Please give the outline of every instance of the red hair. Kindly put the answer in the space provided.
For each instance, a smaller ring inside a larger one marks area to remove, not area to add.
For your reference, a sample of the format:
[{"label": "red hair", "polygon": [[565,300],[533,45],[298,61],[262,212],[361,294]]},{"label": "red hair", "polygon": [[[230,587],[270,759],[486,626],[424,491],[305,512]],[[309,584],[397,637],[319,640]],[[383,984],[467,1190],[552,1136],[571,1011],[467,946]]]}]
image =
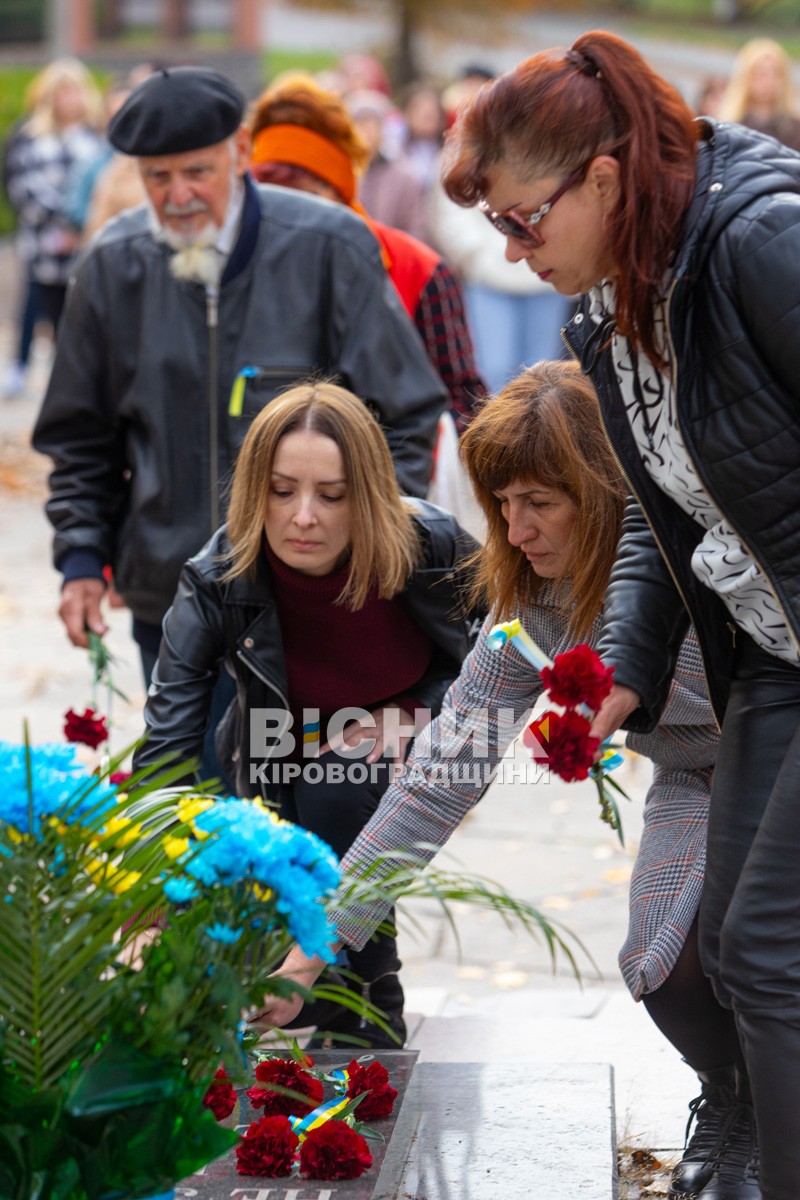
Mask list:
[{"label": "red hair", "polygon": [[657,364],[664,365],[664,349],[656,345],[653,327],[653,302],[680,241],[684,219],[694,189],[696,145],[700,132],[691,110],[674,87],[657,75],[631,45],[612,34],[596,31],[580,36],[569,51],[542,51],[482,88],[460,112],[445,142],[443,184],[450,198],[466,207],[476,204],[489,189],[491,168],[502,165],[524,181],[555,175],[565,177],[599,155],[612,155],[620,164],[620,202],[606,225],[608,244],[616,266],[616,321],[619,332]]}]

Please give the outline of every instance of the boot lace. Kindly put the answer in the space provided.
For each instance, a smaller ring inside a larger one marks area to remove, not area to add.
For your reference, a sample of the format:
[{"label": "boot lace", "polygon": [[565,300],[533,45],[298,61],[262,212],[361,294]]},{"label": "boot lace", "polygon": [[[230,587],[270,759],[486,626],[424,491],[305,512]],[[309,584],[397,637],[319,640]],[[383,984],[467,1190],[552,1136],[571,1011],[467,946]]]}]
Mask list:
[{"label": "boot lace", "polygon": [[734,1113],[734,1119],[729,1128],[725,1143],[720,1149],[717,1162],[717,1177],[720,1182],[736,1184],[750,1180],[757,1180],[759,1176],[759,1150],[753,1109],[750,1104],[740,1103]]},{"label": "boot lace", "polygon": [[[683,1161],[716,1163],[729,1137],[730,1131],[737,1119],[739,1106],[732,1091],[722,1086],[706,1090],[689,1102],[690,1113],[686,1128]],[[694,1124],[694,1132],[690,1136]]]}]

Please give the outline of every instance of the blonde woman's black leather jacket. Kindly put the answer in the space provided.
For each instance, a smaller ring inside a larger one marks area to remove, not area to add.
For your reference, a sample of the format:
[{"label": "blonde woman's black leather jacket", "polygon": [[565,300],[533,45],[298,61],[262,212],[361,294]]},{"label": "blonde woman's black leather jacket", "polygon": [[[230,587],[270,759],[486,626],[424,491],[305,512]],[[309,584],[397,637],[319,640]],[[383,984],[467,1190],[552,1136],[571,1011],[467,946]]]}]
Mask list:
[{"label": "blonde woman's black leather jacket", "polygon": [[[705,121],[698,156],[697,186],[672,274],[667,313],[678,418],[687,451],[709,496],[758,563],[800,645],[800,156],[771,139],[739,126]],[[689,560],[703,532],[647,475],[635,445],[616,381],[608,342],[610,327],[593,325],[585,303],[565,331],[566,340],[597,388],[607,435],[633,492],[606,600],[604,624],[598,649],[616,669],[616,680],[640,693],[642,704],[626,725],[629,729],[652,730],[664,705],[680,645],[691,618],[700,640],[714,713],[721,720],[728,696],[736,629],[721,600],[694,576]]]},{"label": "blonde woman's black leather jacket", "polygon": [[[211,694],[218,669],[227,669],[236,680],[237,696],[217,732],[217,752],[242,796],[260,792],[248,779],[249,710],[253,708],[288,708],[286,676],[281,633],[266,557],[259,560],[255,577],[242,576],[223,582],[221,578],[231,563],[225,526],[184,566],[172,609],[165,616],[161,647],[145,710],[148,739],[135,757],[135,768],[151,766],[168,755],[180,763],[199,755],[208,718]],[[400,597],[421,629],[433,640],[434,652],[425,676],[413,688],[414,699],[437,715],[444,695],[477,637],[485,611],[467,606],[471,572],[464,564],[478,546],[450,514],[426,501],[415,500],[414,518],[421,546],[420,562]]]}]

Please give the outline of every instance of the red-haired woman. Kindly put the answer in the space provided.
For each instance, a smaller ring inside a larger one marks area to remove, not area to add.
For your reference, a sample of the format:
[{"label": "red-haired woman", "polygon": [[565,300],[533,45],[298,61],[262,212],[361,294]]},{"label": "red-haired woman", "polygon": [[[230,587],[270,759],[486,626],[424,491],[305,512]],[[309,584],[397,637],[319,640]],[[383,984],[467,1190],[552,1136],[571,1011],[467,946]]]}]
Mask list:
[{"label": "red-haired woman", "polygon": [[460,116],[445,151],[444,188],[461,205],[478,205],[506,238],[506,256],[547,279],[563,294],[587,293],[566,334],[570,347],[597,387],[605,429],[633,494],[606,600],[600,649],[618,681],[594,729],[602,737],[618,727],[651,730],[666,700],[680,642],[691,618],[701,643],[712,704],[722,729],[713,787],[700,930],[702,963],[722,1001],[733,1009],[742,1042],[762,1151],[760,1192],[754,1162],[725,1163],[702,1192],[703,1200],[795,1200],[800,1194],[800,783],[800,364],[798,264],[800,260],[800,157],[753,130],[692,117],[689,107],[629,44],[607,33],[583,34],[570,49],[540,53],[481,90]]}]

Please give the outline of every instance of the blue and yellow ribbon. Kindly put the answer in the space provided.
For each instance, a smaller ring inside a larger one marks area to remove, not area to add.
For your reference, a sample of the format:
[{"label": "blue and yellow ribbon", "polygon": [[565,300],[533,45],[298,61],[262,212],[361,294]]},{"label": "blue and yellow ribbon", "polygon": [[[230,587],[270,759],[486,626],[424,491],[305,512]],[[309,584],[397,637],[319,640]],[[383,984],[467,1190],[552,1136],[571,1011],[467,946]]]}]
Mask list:
[{"label": "blue and yellow ribbon", "polygon": [[492,628],[487,636],[487,645],[492,649],[499,650],[504,648],[509,641],[539,672],[545,667],[553,667],[553,662],[538,646],[523,628],[519,619],[515,618],[510,621],[497,624]]},{"label": "blue and yellow ribbon", "polygon": [[346,1089],[348,1074],[347,1070],[341,1069],[332,1072],[332,1077],[344,1084],[345,1090],[343,1096],[341,1093],[319,1106],[302,1118],[290,1116],[289,1119],[292,1129],[302,1144],[308,1132],[319,1127],[329,1120],[335,1117],[352,1103],[352,1098],[347,1096]]},{"label": "blue and yellow ribbon", "polygon": [[232,417],[242,417],[244,404],[244,396],[247,380],[254,378],[259,374],[259,368],[252,366],[245,366],[239,370],[234,380],[231,391],[228,408],[228,414]]}]

